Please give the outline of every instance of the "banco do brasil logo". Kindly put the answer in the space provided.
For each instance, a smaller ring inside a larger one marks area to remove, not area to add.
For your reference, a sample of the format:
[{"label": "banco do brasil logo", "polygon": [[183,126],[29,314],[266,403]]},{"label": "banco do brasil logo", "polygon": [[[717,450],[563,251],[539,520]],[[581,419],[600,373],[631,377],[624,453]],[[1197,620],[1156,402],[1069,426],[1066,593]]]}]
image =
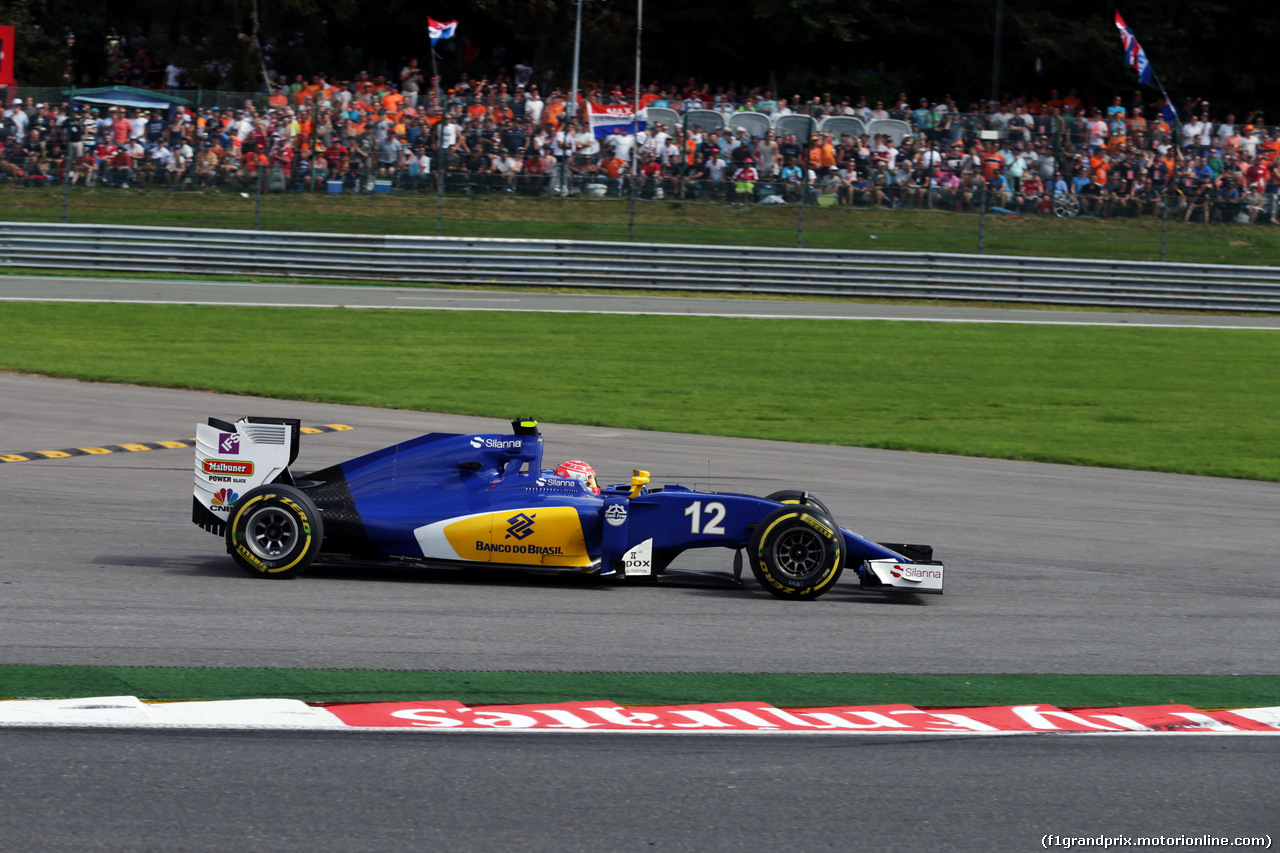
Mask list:
[{"label": "banco do brasil logo", "polygon": [[533,533],[533,526],[536,515],[527,515],[524,513],[520,513],[506,520],[509,525],[506,531],[506,538],[514,537],[518,540],[522,540]]}]

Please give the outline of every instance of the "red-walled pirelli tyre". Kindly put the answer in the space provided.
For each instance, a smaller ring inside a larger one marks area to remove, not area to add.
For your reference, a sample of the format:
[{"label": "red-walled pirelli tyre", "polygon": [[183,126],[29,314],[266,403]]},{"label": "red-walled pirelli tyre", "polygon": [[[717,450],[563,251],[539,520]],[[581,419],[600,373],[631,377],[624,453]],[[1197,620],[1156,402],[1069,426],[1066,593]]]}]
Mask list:
[{"label": "red-walled pirelli tyre", "polygon": [[843,570],[846,557],[843,535],[830,517],[811,506],[787,505],[774,510],[755,527],[747,552],[754,577],[768,592],[782,599],[803,600],[818,598],[832,588]]},{"label": "red-walled pirelli tyre", "polygon": [[227,548],[236,562],[249,574],[256,577],[287,578],[299,575],[310,565],[320,551],[323,539],[323,523],[314,502],[301,490],[281,483],[251,489],[231,507],[226,533]]},{"label": "red-walled pirelli tyre", "polygon": [[771,500],[786,504],[798,505],[806,503],[830,518],[834,518],[833,514],[823,502],[811,494],[805,499],[805,491],[788,489],[772,493],[766,496],[766,500]]}]

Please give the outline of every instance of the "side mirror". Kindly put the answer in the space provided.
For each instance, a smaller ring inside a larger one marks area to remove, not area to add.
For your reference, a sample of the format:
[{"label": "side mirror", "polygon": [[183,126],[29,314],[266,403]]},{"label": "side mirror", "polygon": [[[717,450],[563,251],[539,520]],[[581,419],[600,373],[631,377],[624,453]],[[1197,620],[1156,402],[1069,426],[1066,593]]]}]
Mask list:
[{"label": "side mirror", "polygon": [[639,497],[642,493],[643,487],[649,484],[650,480],[650,472],[637,469],[633,469],[631,480],[631,490],[630,497],[634,499]]}]

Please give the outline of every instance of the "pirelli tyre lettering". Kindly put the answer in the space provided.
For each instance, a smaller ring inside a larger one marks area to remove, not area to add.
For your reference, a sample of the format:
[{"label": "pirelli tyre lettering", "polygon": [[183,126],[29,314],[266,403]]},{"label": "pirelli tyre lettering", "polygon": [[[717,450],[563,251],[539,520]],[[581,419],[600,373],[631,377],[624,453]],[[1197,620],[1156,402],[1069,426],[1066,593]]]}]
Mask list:
[{"label": "pirelli tyre lettering", "polygon": [[258,577],[284,578],[297,576],[307,569],[320,551],[323,541],[323,522],[314,502],[301,490],[280,483],[252,489],[232,505],[226,532],[227,547],[234,560],[250,575]]},{"label": "pirelli tyre lettering", "polygon": [[747,550],[752,572],[759,583],[769,592],[779,598],[794,600],[814,599],[824,594],[834,585],[843,570],[846,556],[844,539],[836,523],[812,506],[786,505],[771,512],[757,525]]}]

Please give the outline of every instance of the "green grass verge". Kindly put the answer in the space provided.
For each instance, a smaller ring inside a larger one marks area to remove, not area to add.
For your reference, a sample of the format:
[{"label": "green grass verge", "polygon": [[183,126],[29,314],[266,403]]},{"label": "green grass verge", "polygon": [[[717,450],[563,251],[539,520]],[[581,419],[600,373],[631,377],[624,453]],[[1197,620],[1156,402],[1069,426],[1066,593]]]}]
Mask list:
[{"label": "green grass verge", "polygon": [[[886,210],[878,208],[807,208],[804,213],[802,244],[807,248],[825,248],[976,253],[1004,254],[1159,261],[1163,243],[1166,260],[1207,263],[1275,264],[1280,247],[1280,229],[1265,225],[1205,225],[1171,221],[1166,229],[1155,218],[1113,219],[987,216],[981,232],[978,214],[933,210]],[[264,230],[627,241],[631,232],[630,210],[626,200],[530,198],[483,194],[446,196],[442,212],[434,192],[384,196],[266,195],[262,200],[260,219]],[[666,201],[639,203],[633,230],[637,241],[791,247],[798,245],[798,208]],[[171,192],[164,190],[107,190],[78,188],[69,196],[68,222],[245,229],[255,227],[255,199],[236,192]],[[17,221],[63,221],[62,190],[7,188],[0,190],[1,219]]]},{"label": "green grass verge", "polygon": [[0,698],[47,698],[131,695],[154,701],[291,698],[317,703],[452,700],[468,704],[550,703],[606,699],[626,705],[673,704],[759,700],[783,707],[904,703],[924,707],[961,707],[1022,704],[1049,704],[1061,707],[1091,707],[1166,704],[1186,704],[1201,708],[1274,706],[1280,704],[1280,676],[1080,675],[926,675],[858,674],[487,672],[81,666],[0,666]]},{"label": "green grass verge", "polygon": [[0,315],[0,369],[104,381],[505,418],[527,411],[547,421],[1276,480],[1280,480],[1280,446],[1273,438],[1280,405],[1280,336],[1264,331],[578,315],[508,313],[9,303]]}]

